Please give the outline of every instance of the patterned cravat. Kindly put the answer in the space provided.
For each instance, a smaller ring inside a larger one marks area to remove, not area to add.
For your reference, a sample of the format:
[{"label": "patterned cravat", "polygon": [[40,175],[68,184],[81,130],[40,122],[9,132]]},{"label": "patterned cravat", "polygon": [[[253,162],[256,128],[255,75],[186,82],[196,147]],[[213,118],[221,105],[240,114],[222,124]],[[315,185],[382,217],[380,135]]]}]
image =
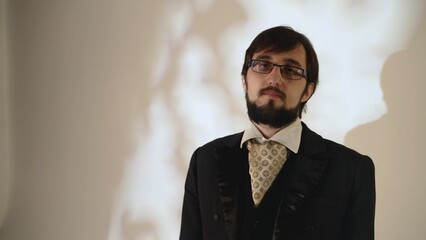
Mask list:
[{"label": "patterned cravat", "polygon": [[252,195],[256,208],[261,201],[266,192],[269,188],[279,172],[285,161],[287,156],[287,150],[285,146],[279,143],[272,141],[267,141],[263,143],[258,143],[253,139],[247,142],[247,147],[249,151],[249,172],[251,177]]}]

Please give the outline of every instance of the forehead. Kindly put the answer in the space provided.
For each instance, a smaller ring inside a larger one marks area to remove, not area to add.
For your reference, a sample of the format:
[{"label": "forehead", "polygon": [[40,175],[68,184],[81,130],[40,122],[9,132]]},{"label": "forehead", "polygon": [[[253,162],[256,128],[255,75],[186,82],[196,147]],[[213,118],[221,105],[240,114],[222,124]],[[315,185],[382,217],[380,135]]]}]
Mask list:
[{"label": "forehead", "polygon": [[267,49],[255,52],[253,56],[253,59],[260,59],[267,60],[271,61],[276,64],[293,64],[301,67],[306,68],[306,53],[305,48],[300,43],[299,45],[292,49],[293,50],[279,52],[271,50],[272,49]]}]

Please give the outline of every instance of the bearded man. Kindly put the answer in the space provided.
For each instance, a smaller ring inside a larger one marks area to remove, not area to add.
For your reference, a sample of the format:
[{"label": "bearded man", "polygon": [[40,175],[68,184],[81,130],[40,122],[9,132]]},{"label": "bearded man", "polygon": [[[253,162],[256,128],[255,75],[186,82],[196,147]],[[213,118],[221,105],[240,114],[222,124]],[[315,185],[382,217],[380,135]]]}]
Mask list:
[{"label": "bearded man", "polygon": [[319,66],[316,53],[307,37],[289,27],[279,26],[262,31],[253,41],[246,52],[242,72],[242,84],[245,94],[250,125],[245,131],[214,140],[198,148],[192,156],[185,185],[180,240],[223,240],[227,239],[248,240],[302,240],[306,239],[325,240],[374,240],[375,188],[374,165],[370,158],[335,142],[323,138],[308,128],[301,120],[307,102],[316,90]]}]

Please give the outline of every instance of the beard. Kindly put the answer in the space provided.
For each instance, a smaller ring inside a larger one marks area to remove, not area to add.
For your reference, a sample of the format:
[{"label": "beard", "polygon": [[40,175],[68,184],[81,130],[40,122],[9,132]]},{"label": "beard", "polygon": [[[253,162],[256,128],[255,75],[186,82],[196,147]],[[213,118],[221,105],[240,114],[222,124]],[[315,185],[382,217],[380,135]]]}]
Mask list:
[{"label": "beard", "polygon": [[[275,101],[271,100],[266,104],[262,106],[258,106],[255,101],[250,101],[247,91],[244,98],[246,98],[247,112],[250,119],[254,122],[258,124],[263,124],[268,125],[274,128],[281,128],[295,121],[298,116],[300,103],[298,103],[296,107],[290,109],[286,109],[285,106],[280,107],[276,107],[274,102]],[[283,102],[286,96],[282,96]]]}]

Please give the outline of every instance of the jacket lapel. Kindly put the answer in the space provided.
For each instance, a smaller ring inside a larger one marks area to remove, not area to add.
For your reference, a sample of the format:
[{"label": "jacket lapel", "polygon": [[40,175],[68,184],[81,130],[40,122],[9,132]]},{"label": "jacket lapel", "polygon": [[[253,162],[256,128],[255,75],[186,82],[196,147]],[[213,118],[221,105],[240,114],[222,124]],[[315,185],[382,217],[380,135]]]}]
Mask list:
[{"label": "jacket lapel", "polygon": [[316,185],[321,178],[327,166],[328,158],[324,157],[326,150],[322,137],[308,129],[306,125],[302,123],[303,128],[301,144],[299,152],[295,155],[296,159],[289,175],[284,194],[280,205],[275,224],[273,239],[280,239],[280,236],[284,234],[285,229],[287,229],[288,223],[299,209],[302,207],[306,198]]},{"label": "jacket lapel", "polygon": [[219,193],[223,211],[226,226],[230,239],[235,239],[236,235],[237,204],[239,187],[241,176],[242,162],[247,154],[246,150],[242,150],[239,146],[242,136],[242,132],[229,138],[222,139],[225,143],[223,147],[217,147],[215,150],[215,155],[217,162],[218,169],[217,170]]}]

